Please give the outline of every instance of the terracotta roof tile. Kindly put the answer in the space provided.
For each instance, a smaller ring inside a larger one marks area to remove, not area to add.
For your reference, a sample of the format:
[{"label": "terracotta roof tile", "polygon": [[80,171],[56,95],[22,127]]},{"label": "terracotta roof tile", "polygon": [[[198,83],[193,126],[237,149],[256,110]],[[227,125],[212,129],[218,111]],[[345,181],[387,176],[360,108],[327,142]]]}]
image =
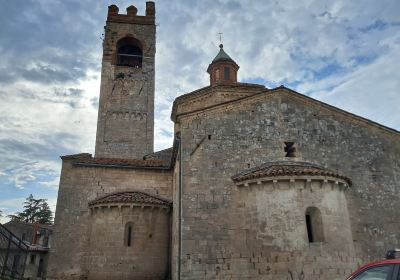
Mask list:
[{"label": "terracotta roof tile", "polygon": [[33,223],[22,221],[16,220],[12,220],[4,224],[5,227],[10,226],[14,224],[19,224],[25,226],[23,227],[38,228],[42,228],[46,229],[53,230],[54,225],[52,224]]},{"label": "terracotta roof tile", "polygon": [[236,63],[224,50],[223,47],[222,43],[220,46],[220,49],[217,55],[213,60],[212,62],[214,62],[222,60],[228,60],[233,62]]},{"label": "terracotta roof tile", "polygon": [[283,162],[276,162],[266,163],[258,167],[252,168],[239,173],[233,176],[232,180],[237,183],[238,182],[265,177],[292,176],[328,176],[338,178],[346,181],[351,186],[351,180],[347,177],[338,173],[319,166],[317,165],[305,162],[297,162],[285,161]]},{"label": "terracotta roof tile", "polygon": [[162,150],[149,154],[148,154],[143,157],[143,159],[147,160],[151,159],[168,160],[170,161],[173,155],[173,147],[170,148]]},{"label": "terracotta roof tile", "polygon": [[103,158],[86,158],[84,159],[79,159],[73,163],[74,165],[89,166],[117,167],[132,168],[168,168],[171,161],[166,160],[158,159],[149,159],[145,160],[141,159],[125,159]]},{"label": "terracotta roof tile", "polygon": [[80,154],[66,155],[60,157],[63,159],[74,159],[91,158],[92,156],[92,154],[88,153],[78,153]]},{"label": "terracotta roof tile", "polygon": [[151,205],[166,206],[171,207],[171,202],[163,198],[153,195],[138,191],[126,191],[124,192],[117,192],[108,194],[104,196],[98,198],[89,202],[89,206],[91,207],[102,204],[125,203],[129,203],[147,205]]}]

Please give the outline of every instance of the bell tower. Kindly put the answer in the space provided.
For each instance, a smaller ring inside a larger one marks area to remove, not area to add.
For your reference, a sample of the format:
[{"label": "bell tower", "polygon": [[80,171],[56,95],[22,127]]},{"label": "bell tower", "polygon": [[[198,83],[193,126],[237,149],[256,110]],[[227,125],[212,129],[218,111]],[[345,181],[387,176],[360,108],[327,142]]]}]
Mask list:
[{"label": "bell tower", "polygon": [[146,2],[146,11],[144,16],[137,15],[137,8],[133,6],[127,7],[127,14],[119,14],[119,8],[115,5],[109,6],[104,36],[100,94],[96,140],[95,157],[106,158],[122,158],[126,159],[141,158],[145,155],[153,152],[154,134],[154,90],[156,45],[155,6],[155,2]]}]

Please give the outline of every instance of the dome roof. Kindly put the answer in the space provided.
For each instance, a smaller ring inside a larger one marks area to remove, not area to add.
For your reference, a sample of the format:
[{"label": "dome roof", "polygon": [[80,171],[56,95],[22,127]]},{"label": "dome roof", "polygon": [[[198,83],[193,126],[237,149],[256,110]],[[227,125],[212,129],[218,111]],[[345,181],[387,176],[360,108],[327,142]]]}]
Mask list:
[{"label": "dome roof", "polygon": [[147,205],[166,206],[171,207],[171,202],[167,200],[157,196],[138,191],[126,191],[124,192],[119,192],[111,193],[93,200],[89,202],[89,206],[92,207],[105,204],[132,204]]},{"label": "dome roof", "polygon": [[243,181],[265,177],[293,176],[327,176],[336,178],[341,179],[347,182],[350,187],[352,181],[347,177],[339,173],[311,163],[306,162],[284,161],[279,161],[277,162],[269,162],[257,167],[245,170],[233,176],[232,179],[236,184]]},{"label": "dome roof", "polygon": [[219,44],[220,50],[216,57],[214,58],[212,62],[215,62],[221,60],[230,60],[234,62],[234,60],[225,52],[223,48],[223,44]]},{"label": "dome roof", "polygon": [[236,63],[224,50],[224,45],[220,44],[219,47],[219,51],[217,55],[213,60],[212,63],[222,60],[229,60],[235,63],[236,65]]}]

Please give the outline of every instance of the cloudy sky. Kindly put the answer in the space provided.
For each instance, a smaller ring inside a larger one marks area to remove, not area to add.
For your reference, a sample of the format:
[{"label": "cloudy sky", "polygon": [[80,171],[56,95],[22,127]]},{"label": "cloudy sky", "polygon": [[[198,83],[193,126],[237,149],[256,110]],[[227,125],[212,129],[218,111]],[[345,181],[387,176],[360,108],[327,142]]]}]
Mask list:
[{"label": "cloudy sky", "polygon": [[[156,5],[157,25],[155,143],[156,151],[171,146],[173,126],[169,118],[172,102],[178,96],[208,84],[207,66],[218,52],[219,32],[223,33],[224,50],[240,65],[239,80],[274,87],[283,84],[309,96],[393,128],[400,131],[400,1],[396,0],[325,0],[258,1],[254,0],[157,0]],[[116,3],[122,13],[130,4],[136,4],[140,14],[144,14],[145,1],[55,0],[0,0],[0,208],[5,215],[20,210],[24,200],[30,193],[39,198],[47,198],[53,208],[55,207],[61,163],[59,155],[94,151],[102,48],[102,35],[108,5]]]}]

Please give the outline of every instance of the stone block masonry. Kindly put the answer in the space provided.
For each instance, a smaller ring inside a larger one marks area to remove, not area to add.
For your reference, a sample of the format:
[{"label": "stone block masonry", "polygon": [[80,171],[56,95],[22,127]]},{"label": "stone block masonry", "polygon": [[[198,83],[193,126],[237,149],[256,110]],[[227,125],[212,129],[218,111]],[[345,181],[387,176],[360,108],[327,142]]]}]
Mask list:
[{"label": "stone block masonry", "polygon": [[110,6],[109,12],[105,29],[100,94],[95,156],[111,158],[141,158],[145,155],[153,152],[154,134],[154,91],[155,63],[155,31],[156,33],[154,3],[148,2],[146,16],[139,16],[134,12],[136,8],[132,6],[126,15],[118,13],[117,6]]}]

